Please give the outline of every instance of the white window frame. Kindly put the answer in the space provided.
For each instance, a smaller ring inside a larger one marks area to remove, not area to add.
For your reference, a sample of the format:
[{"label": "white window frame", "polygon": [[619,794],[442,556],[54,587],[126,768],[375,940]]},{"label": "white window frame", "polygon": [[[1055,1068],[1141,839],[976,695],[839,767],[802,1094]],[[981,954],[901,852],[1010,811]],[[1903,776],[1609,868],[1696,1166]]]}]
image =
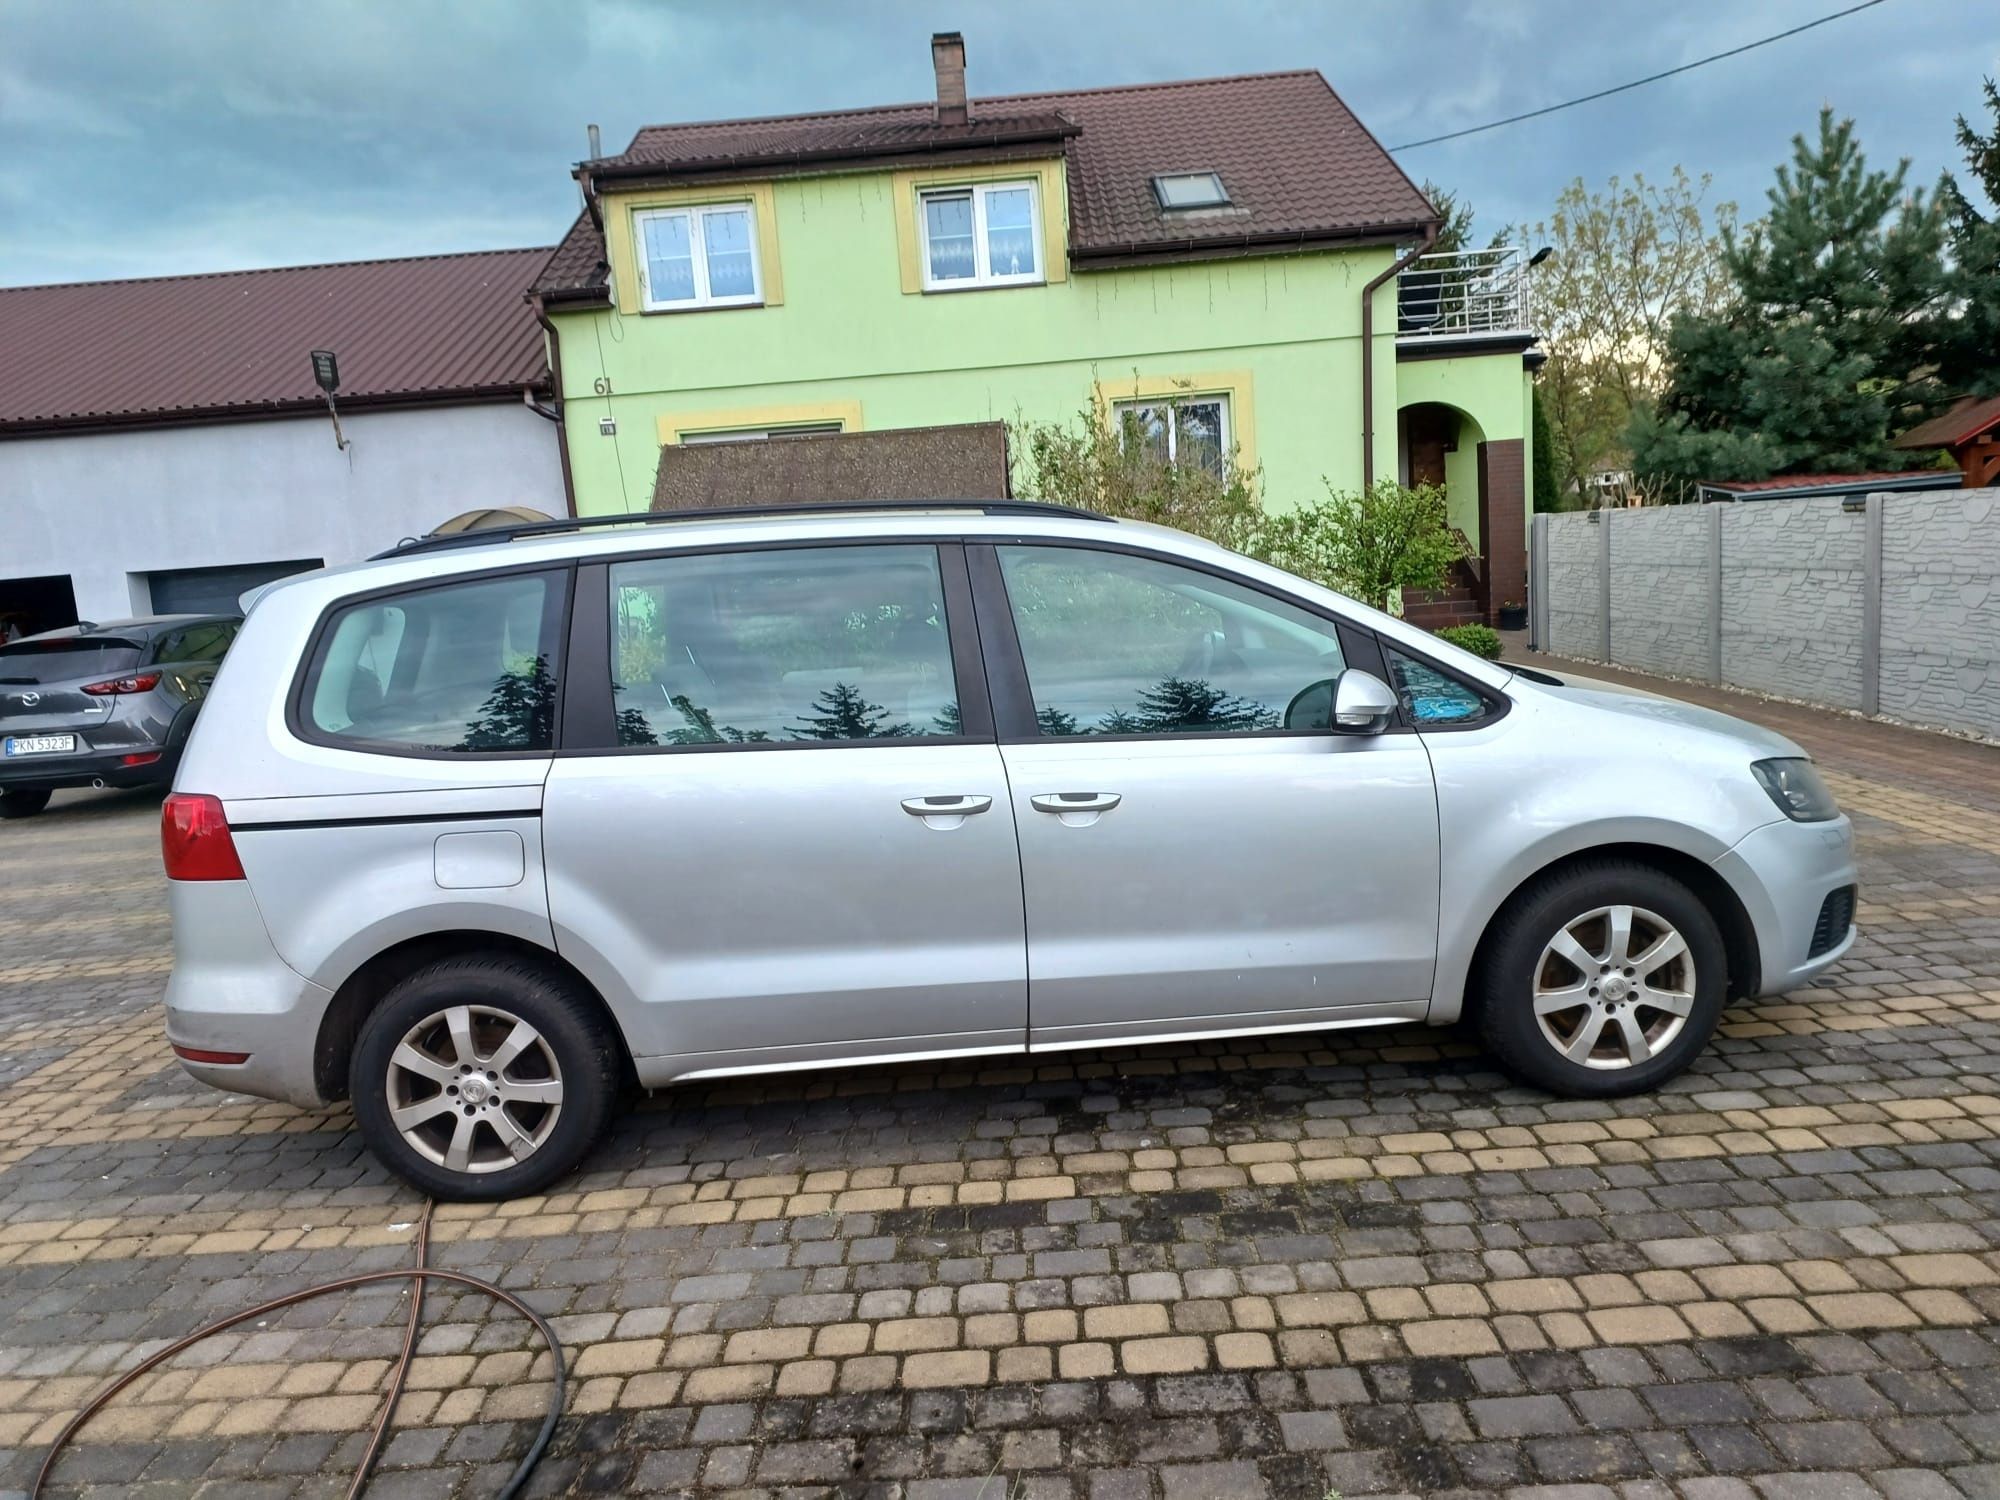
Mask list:
[{"label": "white window frame", "polygon": [[[917,214],[923,288],[927,291],[955,291],[1004,286],[1044,284],[1047,279],[1047,254],[1044,240],[1039,180],[1033,177],[947,186],[931,185],[918,190]],[[1028,274],[998,275],[991,270],[986,200],[991,193],[1024,190],[1029,194],[1031,240],[1035,249],[1036,269]],[[933,199],[968,197],[973,208],[973,245],[975,273],[971,278],[933,279],[927,205]]]},{"label": "white window frame", "polygon": [[[764,297],[759,229],[755,201],[747,199],[694,206],[638,210],[632,216],[633,245],[642,309],[649,312],[681,312],[707,308],[763,305]],[[710,293],[705,222],[710,213],[745,213],[749,221],[749,247],[753,286],[749,295],[718,297]],[[696,296],[687,300],[657,301],[651,296],[645,227],[649,222],[678,218],[687,222]]]},{"label": "white window frame", "polygon": [[1234,424],[1231,393],[1225,390],[1176,392],[1170,396],[1128,398],[1112,402],[1112,417],[1121,445],[1124,440],[1124,415],[1148,409],[1168,409],[1170,417],[1166,427],[1168,462],[1178,462],[1178,423],[1171,419],[1173,409],[1184,405],[1218,403],[1220,414],[1219,451],[1225,474],[1231,465],[1234,439]]},{"label": "white window frame", "polygon": [[709,445],[832,435],[840,435],[844,430],[844,424],[837,420],[773,424],[761,427],[709,429],[682,432],[679,439],[682,445]]}]

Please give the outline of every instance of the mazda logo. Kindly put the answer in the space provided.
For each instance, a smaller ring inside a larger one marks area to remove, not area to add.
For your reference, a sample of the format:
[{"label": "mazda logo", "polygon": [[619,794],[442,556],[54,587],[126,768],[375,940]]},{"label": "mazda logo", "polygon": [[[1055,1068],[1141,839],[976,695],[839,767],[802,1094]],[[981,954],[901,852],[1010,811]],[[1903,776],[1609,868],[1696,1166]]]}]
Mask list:
[{"label": "mazda logo", "polygon": [[37,692],[29,692],[21,695],[19,701],[22,706],[30,708],[37,706],[41,700],[41,695]]}]

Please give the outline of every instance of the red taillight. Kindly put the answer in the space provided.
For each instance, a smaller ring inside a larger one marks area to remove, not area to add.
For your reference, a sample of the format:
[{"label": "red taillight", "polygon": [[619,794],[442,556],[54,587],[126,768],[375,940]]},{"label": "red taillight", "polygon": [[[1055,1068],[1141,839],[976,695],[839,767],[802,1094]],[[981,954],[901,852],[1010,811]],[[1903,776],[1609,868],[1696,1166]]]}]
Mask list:
[{"label": "red taillight", "polygon": [[166,874],[170,879],[187,881],[238,880],[245,878],[221,801],[213,795],[176,793],[169,795],[162,809],[162,848]]},{"label": "red taillight", "polygon": [[126,754],[121,757],[121,765],[127,767],[134,767],[156,763],[162,759],[163,752],[147,752]]},{"label": "red taillight", "polygon": [[223,1065],[239,1065],[248,1061],[251,1054],[200,1049],[171,1043],[172,1052],[184,1060],[197,1063]]},{"label": "red taillight", "polygon": [[85,694],[93,696],[109,696],[139,693],[150,691],[159,683],[161,673],[153,672],[120,677],[86,685],[80,689]]}]

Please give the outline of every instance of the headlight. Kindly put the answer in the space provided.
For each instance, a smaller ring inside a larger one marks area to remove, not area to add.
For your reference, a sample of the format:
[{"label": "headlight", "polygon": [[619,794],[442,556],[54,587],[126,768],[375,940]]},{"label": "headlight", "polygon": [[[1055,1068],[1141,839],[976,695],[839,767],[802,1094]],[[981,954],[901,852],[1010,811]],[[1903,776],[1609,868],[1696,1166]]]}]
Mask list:
[{"label": "headlight", "polygon": [[1802,758],[1780,758],[1753,762],[1751,771],[1780,809],[1791,819],[1804,822],[1830,820],[1840,815],[1835,798],[1809,760]]}]

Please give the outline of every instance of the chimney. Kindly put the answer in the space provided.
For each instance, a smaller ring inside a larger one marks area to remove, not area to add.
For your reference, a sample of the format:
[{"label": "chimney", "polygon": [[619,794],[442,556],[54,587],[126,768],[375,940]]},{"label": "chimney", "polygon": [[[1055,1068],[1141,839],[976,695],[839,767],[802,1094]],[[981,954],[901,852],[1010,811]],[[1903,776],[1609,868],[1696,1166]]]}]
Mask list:
[{"label": "chimney", "polygon": [[589,155],[589,160],[596,160],[602,157],[600,130],[598,124],[588,124],[587,129],[587,135]]},{"label": "chimney", "polygon": [[962,35],[958,32],[933,33],[931,42],[936,83],[936,117],[939,124],[964,125],[969,119],[965,79],[965,50]]}]

